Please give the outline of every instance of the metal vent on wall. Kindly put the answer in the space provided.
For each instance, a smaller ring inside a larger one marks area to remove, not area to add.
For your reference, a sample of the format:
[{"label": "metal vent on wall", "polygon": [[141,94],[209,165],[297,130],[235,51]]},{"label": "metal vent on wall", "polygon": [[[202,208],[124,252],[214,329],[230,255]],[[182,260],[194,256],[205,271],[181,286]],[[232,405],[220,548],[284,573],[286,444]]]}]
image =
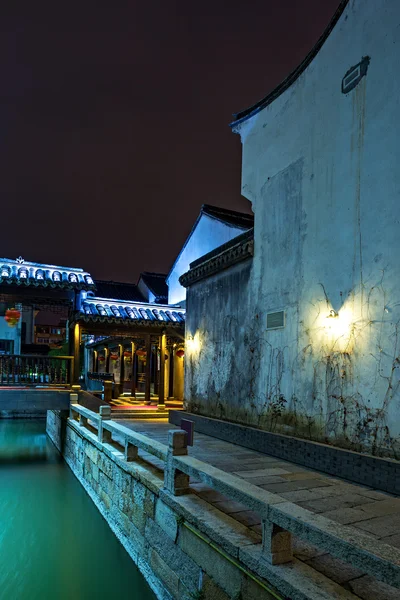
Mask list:
[{"label": "metal vent on wall", "polygon": [[280,312],[275,312],[267,313],[267,330],[283,328],[285,325],[285,312],[283,311],[278,311]]}]

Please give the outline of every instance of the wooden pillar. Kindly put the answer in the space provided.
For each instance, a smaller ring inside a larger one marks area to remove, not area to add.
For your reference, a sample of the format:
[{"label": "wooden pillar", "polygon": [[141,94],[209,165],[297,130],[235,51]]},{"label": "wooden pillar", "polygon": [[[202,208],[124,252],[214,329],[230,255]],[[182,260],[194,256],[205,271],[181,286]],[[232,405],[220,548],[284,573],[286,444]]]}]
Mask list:
[{"label": "wooden pillar", "polygon": [[174,388],[173,384],[174,380],[174,359],[175,355],[174,348],[172,345],[169,349],[169,380],[168,397],[173,399],[174,395]]},{"label": "wooden pillar", "polygon": [[136,361],[136,349],[135,344],[132,340],[131,344],[132,350],[132,365],[131,386],[131,395],[132,397],[136,397],[136,378],[137,374]]},{"label": "wooden pillar", "polygon": [[110,372],[110,352],[108,347],[104,347],[105,355],[105,372],[108,373]]},{"label": "wooden pillar", "polygon": [[158,404],[158,409],[161,410],[165,409],[165,363],[166,341],[166,336],[164,332],[160,337],[160,372],[159,381]]},{"label": "wooden pillar", "polygon": [[124,388],[125,367],[124,354],[124,348],[123,344],[119,344],[119,359],[120,363],[119,384],[120,388],[119,391],[119,395],[123,394]]},{"label": "wooden pillar", "polygon": [[79,323],[75,323],[73,330],[73,356],[72,379],[72,385],[79,385],[80,367],[80,344],[81,328]]},{"label": "wooden pillar", "polygon": [[150,385],[151,381],[151,337],[148,333],[145,338],[146,348],[146,356],[145,379],[145,403],[150,405],[151,401]]}]

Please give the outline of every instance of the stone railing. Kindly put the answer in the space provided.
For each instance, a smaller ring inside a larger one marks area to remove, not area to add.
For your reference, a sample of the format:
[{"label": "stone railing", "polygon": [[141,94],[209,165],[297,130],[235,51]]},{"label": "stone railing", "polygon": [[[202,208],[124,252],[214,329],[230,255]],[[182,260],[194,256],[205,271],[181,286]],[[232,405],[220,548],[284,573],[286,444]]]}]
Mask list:
[{"label": "stone railing", "polygon": [[261,559],[272,565],[287,563],[293,560],[291,534],[318,547],[361,570],[394,587],[400,587],[400,550],[378,541],[347,526],[339,524],[296,505],[277,495],[261,489],[243,480],[188,455],[186,431],[174,430],[169,432],[168,446],[116,423],[111,420],[111,407],[101,406],[99,415],[77,404],[70,404],[70,418],[78,423],[79,427],[97,428],[98,441],[104,444],[121,444],[115,438],[123,441],[124,457],[126,461],[135,461],[138,457],[138,449],[143,450],[165,462],[164,471],[164,490],[174,496],[178,496],[189,493],[189,477],[201,481],[216,491],[258,513],[262,522],[262,548]]}]

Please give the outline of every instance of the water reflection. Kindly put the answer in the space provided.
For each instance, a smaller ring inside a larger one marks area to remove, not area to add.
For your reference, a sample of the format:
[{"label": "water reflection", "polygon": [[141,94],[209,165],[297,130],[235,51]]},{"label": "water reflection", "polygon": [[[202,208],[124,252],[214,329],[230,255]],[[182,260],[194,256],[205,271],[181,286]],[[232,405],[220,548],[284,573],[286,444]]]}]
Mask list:
[{"label": "water reflection", "polygon": [[128,589],[130,597],[142,600],[154,600],[154,596],[133,563],[83,489],[65,464],[45,433],[45,421],[0,420],[0,600],[11,600],[102,600],[125,595]]}]

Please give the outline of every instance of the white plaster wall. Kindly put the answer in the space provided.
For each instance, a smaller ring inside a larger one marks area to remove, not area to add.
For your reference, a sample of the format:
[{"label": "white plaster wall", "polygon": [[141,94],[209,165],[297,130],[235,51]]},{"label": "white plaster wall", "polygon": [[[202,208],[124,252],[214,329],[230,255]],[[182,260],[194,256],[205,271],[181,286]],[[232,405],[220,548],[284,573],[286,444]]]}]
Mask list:
[{"label": "white plaster wall", "polygon": [[7,340],[14,340],[14,354],[21,354],[21,332],[20,321],[17,326],[12,328],[9,326],[7,324],[3,317],[0,317],[0,339]]},{"label": "white plaster wall", "polygon": [[[238,127],[243,145],[242,192],[252,203],[255,216],[255,245],[250,294],[253,299],[253,314],[258,314],[260,362],[256,399],[260,407],[276,402],[282,396],[287,413],[304,416],[302,427],[318,428],[320,436],[359,441],[375,451],[376,447],[399,450],[400,432],[400,342],[398,338],[400,321],[400,152],[399,131],[400,109],[400,3],[396,0],[351,0],[333,31],[312,63],[290,88],[270,105]],[[353,91],[345,95],[341,93],[341,81],[348,69],[359,62],[364,55],[371,58],[367,74]],[[285,308],[287,325],[284,329],[266,332],[266,312]],[[337,319],[326,319],[332,308],[340,313]]]},{"label": "white plaster wall", "polygon": [[235,227],[222,222],[208,216],[209,215],[202,214],[197,224],[181,254],[178,258],[167,278],[168,290],[168,304],[179,304],[186,300],[186,289],[181,286],[179,282],[179,277],[188,271],[190,263],[239,235],[244,231],[242,228]]},{"label": "white plaster wall", "polygon": [[143,280],[141,279],[140,279],[137,286],[139,290],[143,295],[144,297],[146,302],[151,303],[155,302],[155,296],[150,290]]}]

